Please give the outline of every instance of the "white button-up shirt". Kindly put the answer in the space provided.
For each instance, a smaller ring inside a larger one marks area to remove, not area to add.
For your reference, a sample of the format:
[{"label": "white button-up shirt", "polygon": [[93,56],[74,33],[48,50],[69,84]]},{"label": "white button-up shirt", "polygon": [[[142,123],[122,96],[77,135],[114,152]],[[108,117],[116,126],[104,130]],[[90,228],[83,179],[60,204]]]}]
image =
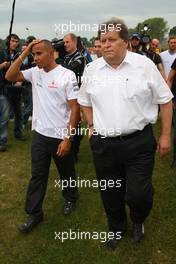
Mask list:
[{"label": "white button-up shirt", "polygon": [[102,57],[87,65],[83,77],[83,82],[78,97],[78,101],[80,105],[85,106],[92,107],[93,113],[93,121],[94,127],[99,134],[106,136],[114,136],[130,134],[138,130],[142,130],[147,124],[156,122],[158,113],[158,105],[167,103],[171,100],[173,96],[169,88],[156,67],[152,61],[146,57],[138,54],[126,51],[127,53],[122,63],[115,69],[112,68]]}]

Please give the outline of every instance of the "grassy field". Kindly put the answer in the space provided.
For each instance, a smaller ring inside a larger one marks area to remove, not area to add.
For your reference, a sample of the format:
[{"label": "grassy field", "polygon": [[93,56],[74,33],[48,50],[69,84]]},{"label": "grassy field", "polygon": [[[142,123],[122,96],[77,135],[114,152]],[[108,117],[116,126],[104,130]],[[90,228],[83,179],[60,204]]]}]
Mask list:
[{"label": "grassy field", "polygon": [[[171,152],[167,157],[161,160],[157,155],[153,179],[155,190],[154,203],[154,207],[149,217],[145,223],[145,229],[146,233],[145,240],[137,246],[131,244],[130,240],[131,228],[131,224],[129,220],[129,229],[127,234],[124,238],[115,252],[109,252],[100,240],[68,240],[62,243],[59,239],[55,239],[55,233],[67,231],[70,229],[77,231],[98,232],[107,231],[107,228],[104,211],[101,203],[98,189],[92,188],[83,188],[79,190],[80,196],[76,212],[69,216],[63,216],[62,212],[63,204],[63,199],[60,190],[55,187],[55,180],[58,180],[57,172],[53,163],[50,169],[50,174],[47,192],[44,203],[45,220],[43,224],[39,226],[31,233],[27,235],[20,234],[17,230],[17,225],[25,219],[24,204],[27,186],[30,178],[30,162],[31,164],[30,152],[31,134],[29,128],[27,130],[28,141],[24,143],[14,140],[12,134],[12,124],[10,124],[9,139],[9,146],[8,151],[4,153],[0,153],[0,263],[3,264],[53,264],[57,263],[72,264],[157,264],[176,264],[176,171],[170,170],[171,156]],[[85,137],[82,142],[79,161],[76,167],[78,177],[84,179],[95,179],[95,174],[92,162],[91,155],[87,139]],[[157,135],[159,131],[159,125],[154,130]]]}]

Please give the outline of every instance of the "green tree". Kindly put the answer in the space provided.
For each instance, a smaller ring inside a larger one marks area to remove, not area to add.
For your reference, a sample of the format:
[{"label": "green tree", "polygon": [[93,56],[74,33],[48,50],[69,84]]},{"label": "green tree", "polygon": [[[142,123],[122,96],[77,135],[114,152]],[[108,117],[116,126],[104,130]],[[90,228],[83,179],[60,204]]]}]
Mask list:
[{"label": "green tree", "polygon": [[95,38],[97,37],[93,37],[88,41],[90,42],[92,47],[94,46]]},{"label": "green tree", "polygon": [[85,47],[90,47],[91,45],[91,44],[87,38],[85,37],[81,37],[82,42],[84,43]]},{"label": "green tree", "polygon": [[174,26],[174,27],[170,29],[169,36],[176,36],[176,26]]},{"label": "green tree", "polygon": [[149,31],[145,34],[150,35],[151,38],[158,38],[161,42],[164,38],[167,32],[168,34],[169,27],[168,29],[167,21],[164,20],[164,18],[158,17],[153,17],[155,18],[150,18],[142,22],[143,23],[138,23],[137,25],[133,30],[132,28],[132,32],[136,32],[143,33],[145,32],[141,30],[143,30],[145,25],[147,25],[149,27],[150,31]]}]

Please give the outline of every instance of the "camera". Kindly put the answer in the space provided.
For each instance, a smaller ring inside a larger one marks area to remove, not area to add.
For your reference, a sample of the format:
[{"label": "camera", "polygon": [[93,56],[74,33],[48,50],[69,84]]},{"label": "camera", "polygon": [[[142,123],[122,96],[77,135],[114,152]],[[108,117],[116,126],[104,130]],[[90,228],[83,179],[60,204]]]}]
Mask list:
[{"label": "camera", "polygon": [[64,58],[66,54],[65,47],[64,48],[64,43],[63,39],[58,39],[60,40],[56,39],[53,39],[52,42],[52,44],[54,48],[56,51],[57,52],[59,53],[59,57],[60,59],[64,59]]},{"label": "camera", "polygon": [[148,35],[148,33],[150,30],[150,29],[146,23],[143,28],[142,30],[141,28],[141,33],[142,31],[141,36],[141,41],[142,51],[144,51],[144,53],[147,49],[147,45],[149,44],[150,40],[150,35]]},{"label": "camera", "polygon": [[[56,51],[57,52],[59,53],[59,57],[62,61],[63,60],[66,54],[67,54],[65,50],[64,43],[63,39],[59,39],[59,40],[56,38],[52,40],[52,44],[54,48]],[[77,49],[80,53],[83,49],[82,41],[80,36],[78,36],[77,39]]]}]

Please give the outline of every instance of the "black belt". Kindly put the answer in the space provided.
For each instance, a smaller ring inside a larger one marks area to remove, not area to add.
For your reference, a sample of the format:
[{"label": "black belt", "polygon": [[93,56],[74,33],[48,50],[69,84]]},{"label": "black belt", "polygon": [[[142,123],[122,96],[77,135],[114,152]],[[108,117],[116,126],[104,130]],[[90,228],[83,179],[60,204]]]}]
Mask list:
[{"label": "black belt", "polygon": [[[143,129],[144,130],[138,130],[130,134],[126,135],[121,135],[113,137],[103,137],[107,139],[112,139],[125,140],[135,137],[138,135],[139,135],[145,131],[146,130],[150,128],[151,128],[151,124],[146,125]],[[102,135],[98,135],[102,138],[103,138]]]}]

